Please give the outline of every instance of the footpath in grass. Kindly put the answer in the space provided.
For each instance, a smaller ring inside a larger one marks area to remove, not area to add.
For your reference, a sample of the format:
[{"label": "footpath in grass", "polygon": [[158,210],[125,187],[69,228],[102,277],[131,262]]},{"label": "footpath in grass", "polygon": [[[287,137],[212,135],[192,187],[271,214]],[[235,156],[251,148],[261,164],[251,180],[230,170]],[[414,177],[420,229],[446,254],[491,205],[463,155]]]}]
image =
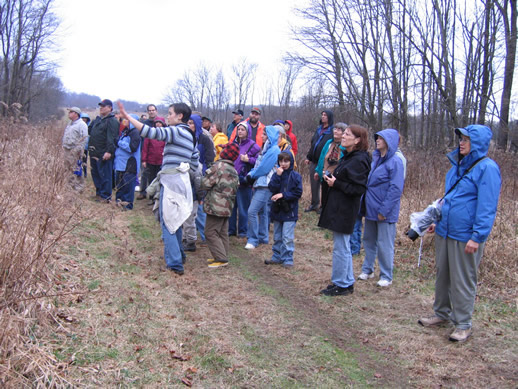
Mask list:
[{"label": "footpath in grass", "polygon": [[[477,302],[475,336],[467,344],[459,345],[446,341],[451,328],[427,329],[415,325],[419,315],[429,313],[433,296],[433,275],[426,260],[422,269],[416,270],[409,266],[398,268],[392,288],[381,290],[375,286],[375,280],[357,283],[353,296],[333,298],[320,296],[317,292],[329,283],[332,242],[328,233],[315,227],[316,214],[304,215],[297,226],[295,268],[287,269],[262,264],[271,254],[271,246],[262,246],[252,251],[244,251],[245,240],[231,237],[230,266],[211,270],[205,262],[210,256],[207,248],[200,245],[195,253],[189,253],[184,277],[165,270],[160,230],[145,202],[137,202],[135,211],[123,212],[114,207],[85,201],[93,217],[83,223],[61,250],[60,263],[63,268],[62,285],[72,285],[80,293],[63,296],[55,301],[59,308],[58,327],[46,344],[60,363],[64,376],[72,385],[111,386],[275,387],[364,387],[373,386],[396,387],[429,386],[513,387],[517,378],[517,332],[516,308],[494,300]],[[398,247],[397,256],[403,258],[408,253]],[[355,269],[359,269],[362,257],[355,257]]]}]

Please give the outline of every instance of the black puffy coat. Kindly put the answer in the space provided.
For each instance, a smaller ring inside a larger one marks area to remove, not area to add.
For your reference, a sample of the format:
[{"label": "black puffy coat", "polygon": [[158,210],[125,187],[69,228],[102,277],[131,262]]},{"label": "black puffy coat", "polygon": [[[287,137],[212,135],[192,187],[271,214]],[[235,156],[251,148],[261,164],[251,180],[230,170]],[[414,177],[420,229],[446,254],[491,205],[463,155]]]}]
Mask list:
[{"label": "black puffy coat", "polygon": [[333,186],[329,188],[326,200],[319,219],[318,226],[340,233],[347,234],[352,234],[359,211],[361,197],[366,190],[366,186],[371,164],[371,157],[367,151],[353,151],[344,154],[333,174],[337,178]]}]

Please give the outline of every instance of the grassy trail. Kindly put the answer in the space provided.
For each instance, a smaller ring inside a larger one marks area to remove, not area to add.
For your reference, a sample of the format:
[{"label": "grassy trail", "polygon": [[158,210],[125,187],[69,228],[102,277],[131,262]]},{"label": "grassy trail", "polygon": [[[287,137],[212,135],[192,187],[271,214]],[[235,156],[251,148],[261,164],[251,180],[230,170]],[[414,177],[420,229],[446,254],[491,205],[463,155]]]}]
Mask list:
[{"label": "grassy trail", "polygon": [[[318,291],[327,285],[331,271],[331,241],[328,233],[315,227],[316,215],[304,215],[297,225],[295,267],[290,270],[263,265],[271,253],[271,246],[263,246],[251,252],[244,250],[244,240],[231,238],[231,263],[227,268],[207,269],[208,248],[198,246],[196,253],[189,253],[185,275],[180,277],[166,270],[163,261],[159,227],[147,206],[140,201],[132,212],[123,212],[113,207],[86,201],[86,206],[94,217],[84,222],[62,248],[59,262],[63,269],[63,289],[75,291],[54,301],[60,307],[59,327],[47,343],[62,366],[64,375],[71,385],[157,387],[183,386],[204,387],[382,387],[483,386],[512,387],[516,380],[518,326],[515,308],[493,301],[478,301],[476,336],[465,345],[450,344],[446,339],[451,327],[432,330],[416,326],[417,317],[430,311],[433,293],[433,276],[428,262],[418,271],[407,265],[397,269],[393,286],[385,290],[376,289],[374,280],[357,284],[353,296],[329,298],[318,295]],[[359,269],[362,258],[355,256],[355,269]],[[397,255],[402,258],[409,253],[400,250]]]}]

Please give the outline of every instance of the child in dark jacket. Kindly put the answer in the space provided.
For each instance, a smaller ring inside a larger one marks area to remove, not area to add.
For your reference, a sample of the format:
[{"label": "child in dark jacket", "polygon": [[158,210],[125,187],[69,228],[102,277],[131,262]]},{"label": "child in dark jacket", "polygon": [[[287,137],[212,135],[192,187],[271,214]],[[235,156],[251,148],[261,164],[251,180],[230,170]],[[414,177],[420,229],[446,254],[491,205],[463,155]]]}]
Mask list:
[{"label": "child in dark jacket", "polygon": [[265,264],[269,265],[274,264],[279,264],[288,268],[293,266],[294,238],[294,231],[296,223],[298,219],[298,202],[302,195],[303,190],[301,175],[293,170],[294,162],[293,157],[291,152],[281,152],[278,157],[278,167],[271,179],[268,186],[273,195],[270,199],[273,201],[270,213],[270,220],[272,220],[274,225],[274,243],[272,247],[273,254],[271,260],[265,260]]}]

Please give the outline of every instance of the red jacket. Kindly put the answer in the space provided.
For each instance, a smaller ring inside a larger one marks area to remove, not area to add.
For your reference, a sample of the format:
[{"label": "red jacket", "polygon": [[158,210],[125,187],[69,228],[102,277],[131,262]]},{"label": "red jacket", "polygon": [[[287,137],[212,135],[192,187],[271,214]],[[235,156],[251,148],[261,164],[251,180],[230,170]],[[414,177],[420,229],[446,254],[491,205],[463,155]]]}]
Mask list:
[{"label": "red jacket", "polygon": [[166,142],[153,139],[144,138],[144,141],[142,151],[142,157],[141,161],[154,165],[162,165],[163,155],[163,150]]},{"label": "red jacket", "polygon": [[294,155],[296,155],[298,151],[298,148],[297,139],[294,133],[293,132],[293,125],[291,121],[289,120],[287,120],[284,122],[289,124],[289,130],[286,132],[290,139],[290,141]]}]

